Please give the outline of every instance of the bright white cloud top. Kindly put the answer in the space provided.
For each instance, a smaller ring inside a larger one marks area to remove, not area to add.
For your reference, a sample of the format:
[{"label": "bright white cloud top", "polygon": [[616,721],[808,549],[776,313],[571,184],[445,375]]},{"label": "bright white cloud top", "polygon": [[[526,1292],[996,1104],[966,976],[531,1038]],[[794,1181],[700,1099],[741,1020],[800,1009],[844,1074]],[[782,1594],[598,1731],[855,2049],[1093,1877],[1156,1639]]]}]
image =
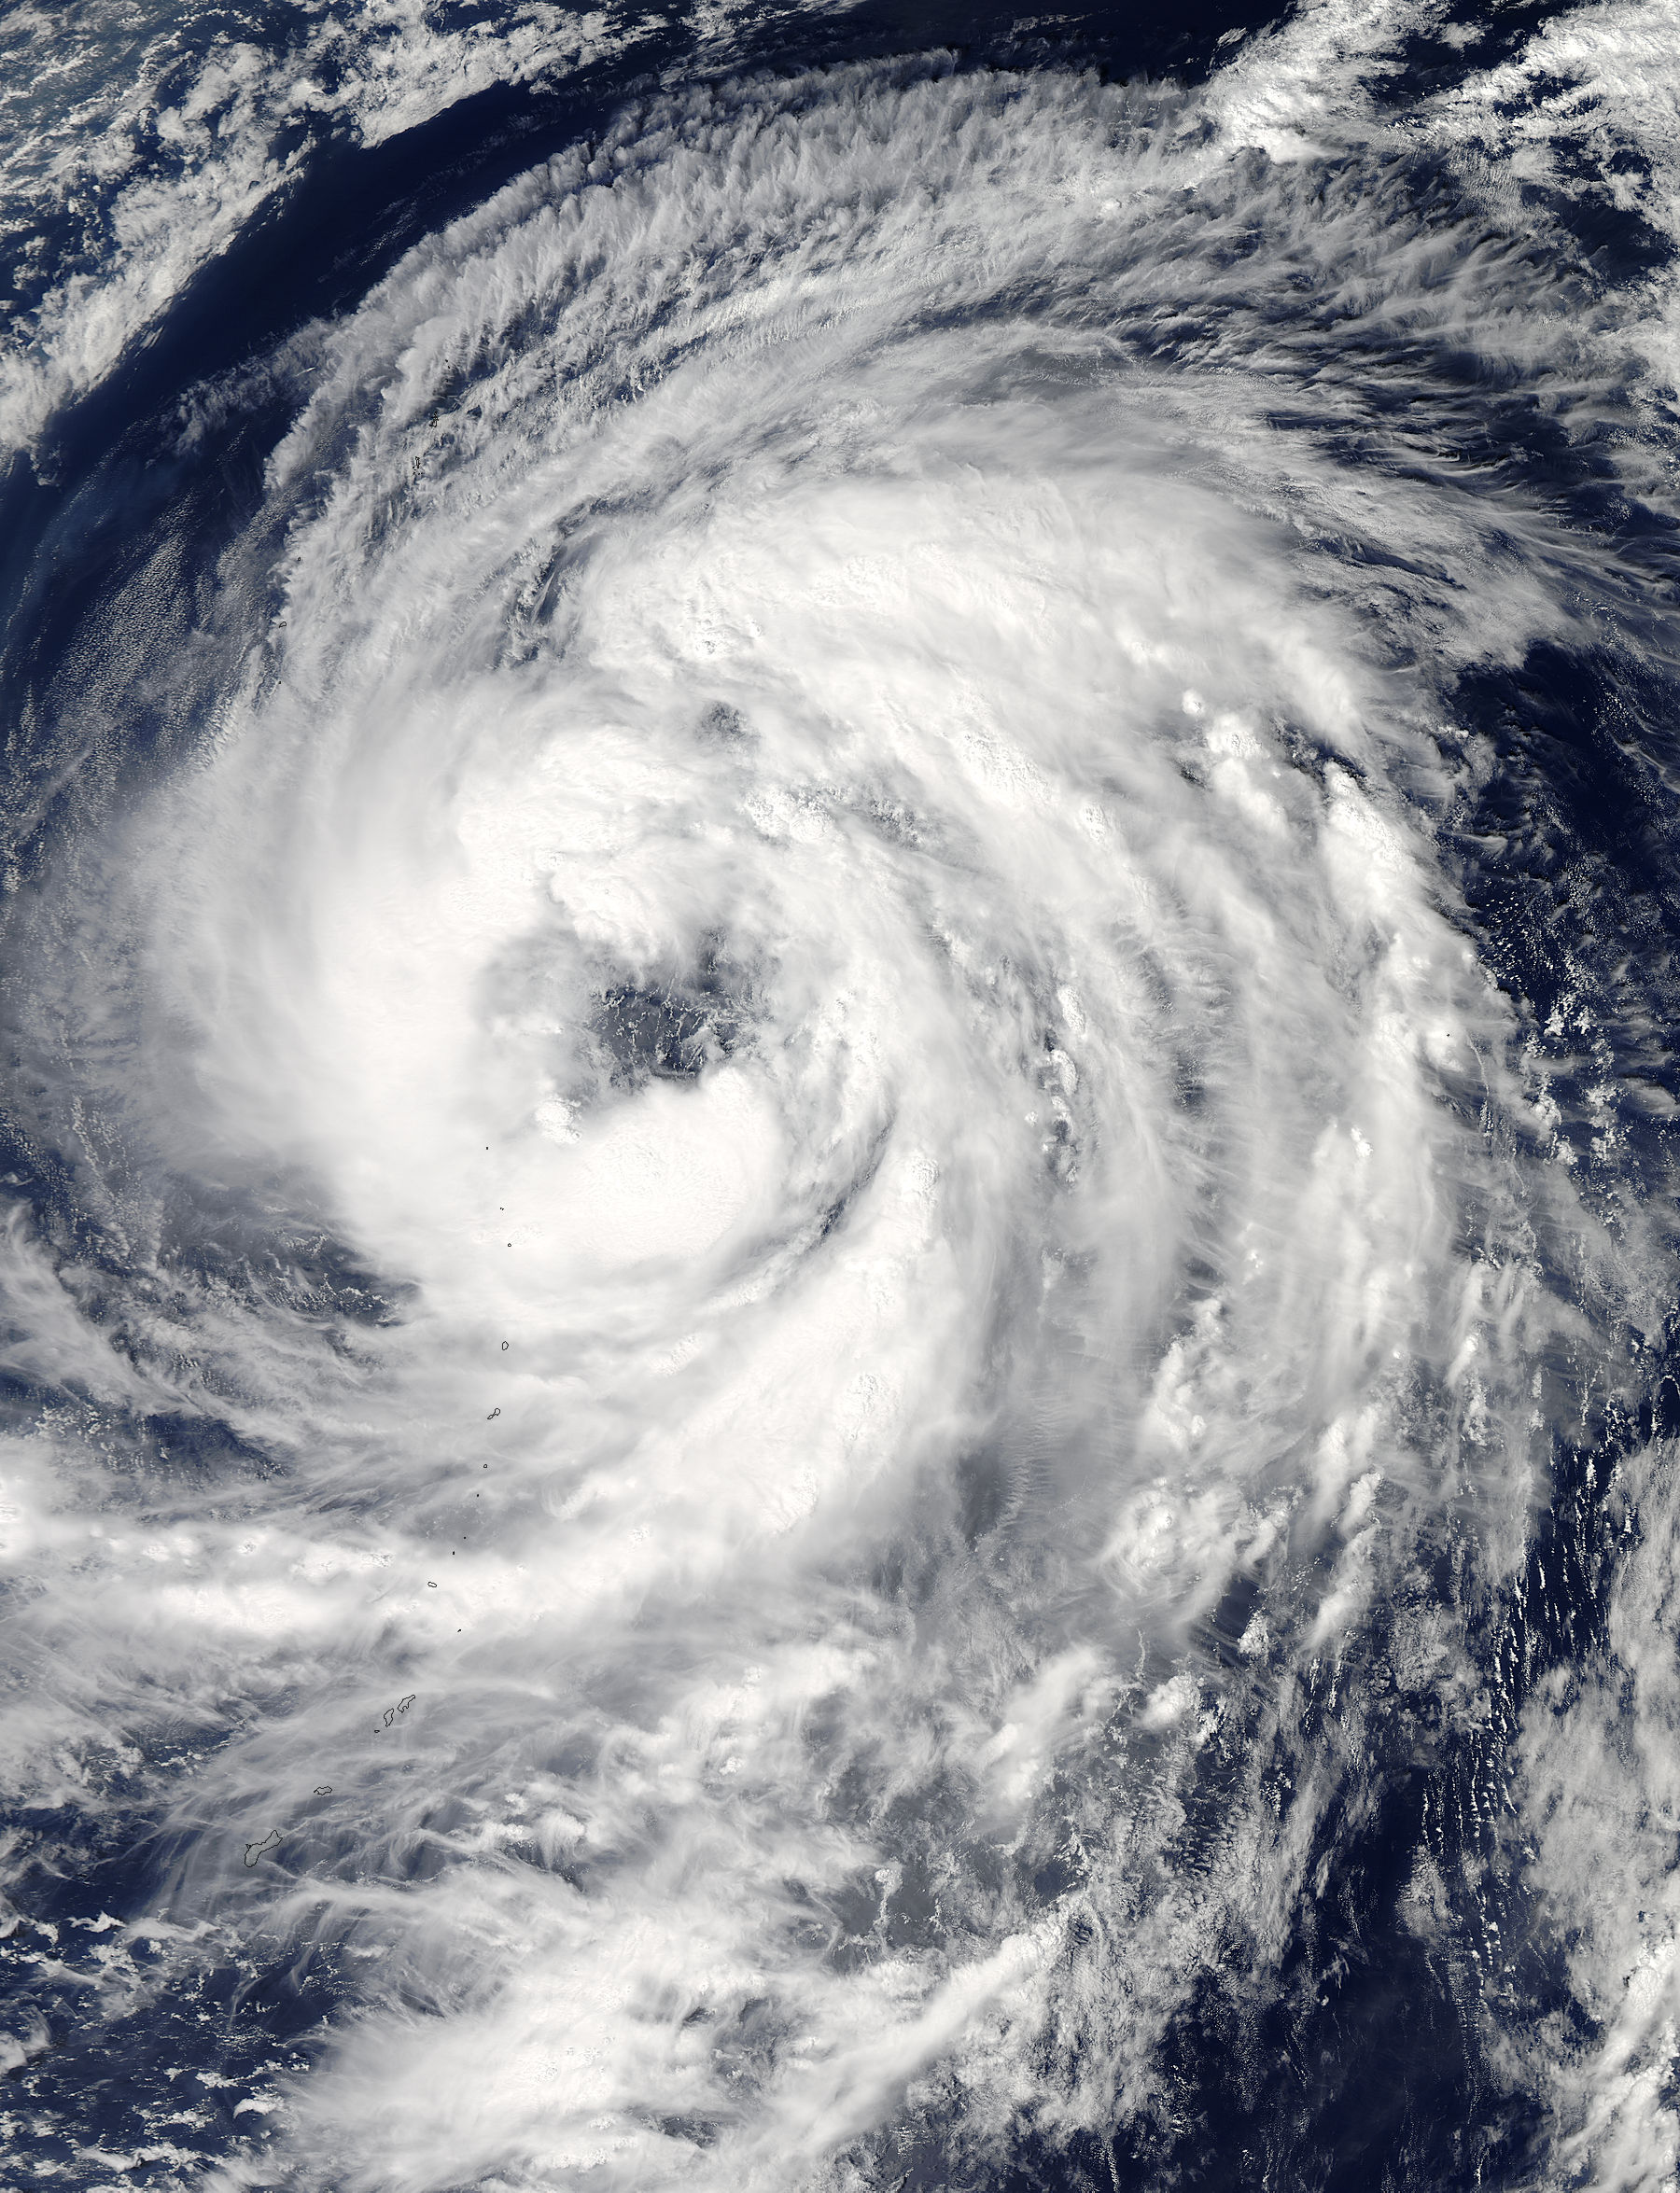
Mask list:
[{"label": "bright white cloud top", "polygon": [[[10,1117],[77,1216],[55,1232],[20,1208],[4,1250],[9,1370],[47,1404],[4,1451],[16,1683],[0,1730],[15,1807],[145,1837],[158,1884],[144,1911],[51,1944],[21,1894],[12,1946],[73,1965],[86,2022],[161,2020],[222,1971],[330,1985],[330,2022],[241,2070],[235,2131],[202,2174],[202,2070],[165,2067],[125,2161],[95,2141],[64,2182],[152,2167],[150,2183],[431,2192],[997,2184],[1020,2144],[1167,2138],[1186,2021],[1211,2019],[1253,2077],[1343,1961],[1338,1870],[1391,1791],[1461,1744],[1463,1817],[1421,1822],[1395,1925],[1442,1967],[1489,2078],[1545,2129],[1528,2183],[1658,2186],[1675,2167],[1674,1489],[1661,1446],[1639,1453],[1600,1521],[1630,1547],[1577,1661],[1519,1674],[1522,1613],[1558,1447],[1642,1394],[1673,1289],[1659,1145],[1613,1027],[1615,920],[1585,930],[1547,1031],[1476,896],[1497,745],[1463,693],[1547,646],[1660,665],[1665,599],[1627,532],[1580,522],[1583,480],[1670,523],[1667,276],[1607,282],[1564,223],[1554,157],[1625,177],[1582,92],[1535,155],[1527,83],[1636,67],[1648,110],[1673,95],[1633,12],[1591,11],[1492,75],[1396,110],[1365,83],[1430,17],[1314,11],[1191,90],[917,63],[656,91],[411,251],[357,309],[193,398],[182,454],[279,387],[294,407],[251,512],[166,658],[146,629],[174,549],[134,579],[106,677],[63,706],[67,755],[130,682],[193,732],[140,778],[119,769],[12,895]],[[1660,220],[1667,139],[1639,118],[1625,210]],[[1557,1984],[1545,2001],[1501,1935],[1516,1902]]]}]

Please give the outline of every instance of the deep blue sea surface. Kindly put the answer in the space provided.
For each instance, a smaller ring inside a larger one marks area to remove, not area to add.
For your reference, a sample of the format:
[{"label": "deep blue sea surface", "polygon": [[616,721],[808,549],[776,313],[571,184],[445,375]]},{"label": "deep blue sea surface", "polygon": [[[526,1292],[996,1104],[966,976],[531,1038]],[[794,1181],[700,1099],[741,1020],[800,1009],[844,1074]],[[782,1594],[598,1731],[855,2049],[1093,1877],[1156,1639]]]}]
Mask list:
[{"label": "deep blue sea surface", "polygon": [[1680,1248],[1674,1215],[1680,989],[1680,10],[1669,5],[1000,8],[21,0],[0,10],[0,2180],[22,2187],[322,2193],[970,2193],[1673,2186],[1680,2161]]}]

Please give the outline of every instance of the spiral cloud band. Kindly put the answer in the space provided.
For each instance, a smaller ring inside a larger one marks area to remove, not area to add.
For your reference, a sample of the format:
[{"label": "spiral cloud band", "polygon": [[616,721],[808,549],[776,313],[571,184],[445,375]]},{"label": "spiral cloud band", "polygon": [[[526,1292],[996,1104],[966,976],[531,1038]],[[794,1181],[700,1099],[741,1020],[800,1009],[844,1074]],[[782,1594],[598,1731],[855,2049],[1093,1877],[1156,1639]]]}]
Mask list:
[{"label": "spiral cloud band", "polygon": [[[4,1458],[14,1665],[4,1752],[21,1830],[10,1947],[29,1954],[12,2060],[46,2076],[67,1971],[81,2044],[130,2053],[126,2127],[80,2146],[41,2102],[28,2134],[61,2181],[375,2189],[1165,2183],[1223,2153],[1224,2183],[1316,2185],[1310,2094],[1356,2086],[1355,1969],[1380,1923],[1505,2114],[1452,2182],[1657,2186],[1675,2165],[1673,1490],[1652,1414],[1671,1283],[1657,1012],[1616,1018],[1618,982],[1661,996],[1661,943],[1523,754],[1514,694],[1537,649],[1598,665],[1628,781],[1662,788],[1669,438],[1659,277],[1617,286],[1555,192],[1519,199],[1519,73],[1379,114],[1339,18],[1322,10],[1192,85],[897,61],[657,89],[412,247],[356,307],[189,393],[171,429],[180,467],[267,405],[285,412],[240,524],[189,578],[179,528],[161,524],[105,631],[41,687],[49,732],[9,895],[7,1364],[22,1404]],[[1281,2177],[1222,2151],[1212,2087],[1259,2113],[1291,2048],[1303,2101],[1273,2110]],[[32,1893],[139,1849],[144,1892],[52,1923]],[[1598,1612],[1564,1651],[1542,1602],[1578,1569]],[[109,729],[132,705],[166,730],[132,755]],[[1383,2135],[1399,2177],[1421,2102]],[[1361,1888],[1406,1822],[1388,1890]]]}]

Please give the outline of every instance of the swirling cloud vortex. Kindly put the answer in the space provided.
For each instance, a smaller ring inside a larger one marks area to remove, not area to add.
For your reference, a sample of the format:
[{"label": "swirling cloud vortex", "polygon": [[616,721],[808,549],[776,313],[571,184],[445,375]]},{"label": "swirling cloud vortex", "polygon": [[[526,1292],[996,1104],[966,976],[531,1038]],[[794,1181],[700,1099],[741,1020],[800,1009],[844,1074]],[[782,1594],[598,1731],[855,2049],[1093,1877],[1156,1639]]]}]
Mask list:
[{"label": "swirling cloud vortex", "polygon": [[[231,1430],[244,1455],[174,1514],[121,1510],[92,1543],[24,1460],[35,1563],[96,1563],[101,1592],[35,1606],[49,1713],[91,1745],[164,1692],[197,1764],[149,1798],[179,1854],[157,1926],[185,1970],[195,1915],[280,1957],[333,1958],[357,2008],[287,2101],[287,2171],[343,2186],[794,2185],[921,2127],[969,2149],[1149,2111],[1163,2034],[1215,1970],[1239,2000],[1277,1989],[1357,1713],[1334,1689],[1374,1604],[1452,1524],[1496,1576],[1519,1547],[1535,1463],[1534,1363],[1564,1320],[1534,1243],[1561,1222],[1599,1250],[1519,1072],[1518,1018],[1476,952],[1445,848],[1471,764],[1454,680],[1568,625],[1573,547],[1539,499],[1454,476],[1455,358],[1523,359],[1589,411],[1622,369],[1465,194],[1451,219],[1412,169],[1234,146],[1211,95],[925,68],[764,82],[650,103],[419,247],[357,309],[273,364],[303,396],[190,650],[214,731],[138,805],[119,804],[30,907],[40,1043],[73,1041],[81,1194],[136,1272],[120,1359],[89,1338],[92,1280],[11,1256],[43,1300],[35,1370]],[[301,1242],[338,1259],[331,1288],[302,1287]]]}]

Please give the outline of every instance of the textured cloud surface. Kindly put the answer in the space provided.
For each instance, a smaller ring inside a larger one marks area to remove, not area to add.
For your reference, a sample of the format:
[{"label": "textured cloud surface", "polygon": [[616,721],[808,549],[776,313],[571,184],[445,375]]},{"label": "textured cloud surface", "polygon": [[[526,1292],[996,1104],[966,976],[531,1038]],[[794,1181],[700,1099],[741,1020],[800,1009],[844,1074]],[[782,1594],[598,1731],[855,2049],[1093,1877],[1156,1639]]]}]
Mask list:
[{"label": "textured cloud surface", "polygon": [[[16,1417],[2,1495],[15,1662],[0,1737],[16,1818],[21,2067],[71,2020],[136,2062],[129,2146],[40,2147],[77,2185],[149,2166],[162,2182],[374,2188],[987,2184],[1023,2142],[1167,2141],[1183,2105],[1183,2033],[1211,2019],[1242,2084],[1361,1956],[1345,1889],[1357,1839],[1460,1745],[1457,1824],[1426,1795],[1396,1921],[1533,2136],[1532,2181],[1658,2186],[1673,2166],[1674,1500],[1662,1448],[1641,1447],[1592,1519],[1604,1621],[1567,1665],[1522,1642],[1557,1458],[1641,1395],[1672,1289],[1654,1027],[1614,1019],[1642,936],[1615,903],[1553,951],[1519,886],[1590,871],[1511,851],[1564,836],[1494,704],[1544,649],[1599,663],[1631,770],[1666,789],[1662,742],[1638,718],[1667,672],[1655,550],[1667,516],[1665,277],[1611,281],[1567,220],[1617,167],[1583,92],[1555,127],[1580,183],[1522,165],[1533,85],[1626,66],[1633,20],[1609,11],[1479,77],[1379,106],[1366,82],[1435,19],[1323,12],[1244,49],[1201,90],[921,63],[656,91],[411,251],[357,309],[192,396],[174,428],[181,464],[250,409],[287,409],[244,524],[188,589],[186,541],[161,524],[106,635],[45,688],[40,800],[9,903],[8,1105],[17,1203],[0,1254]],[[33,1893],[115,1849],[145,1853],[133,1907],[51,1926]],[[313,2008],[286,2046],[191,2050],[287,1991]],[[139,704],[171,733],[130,756],[112,727]]]}]

